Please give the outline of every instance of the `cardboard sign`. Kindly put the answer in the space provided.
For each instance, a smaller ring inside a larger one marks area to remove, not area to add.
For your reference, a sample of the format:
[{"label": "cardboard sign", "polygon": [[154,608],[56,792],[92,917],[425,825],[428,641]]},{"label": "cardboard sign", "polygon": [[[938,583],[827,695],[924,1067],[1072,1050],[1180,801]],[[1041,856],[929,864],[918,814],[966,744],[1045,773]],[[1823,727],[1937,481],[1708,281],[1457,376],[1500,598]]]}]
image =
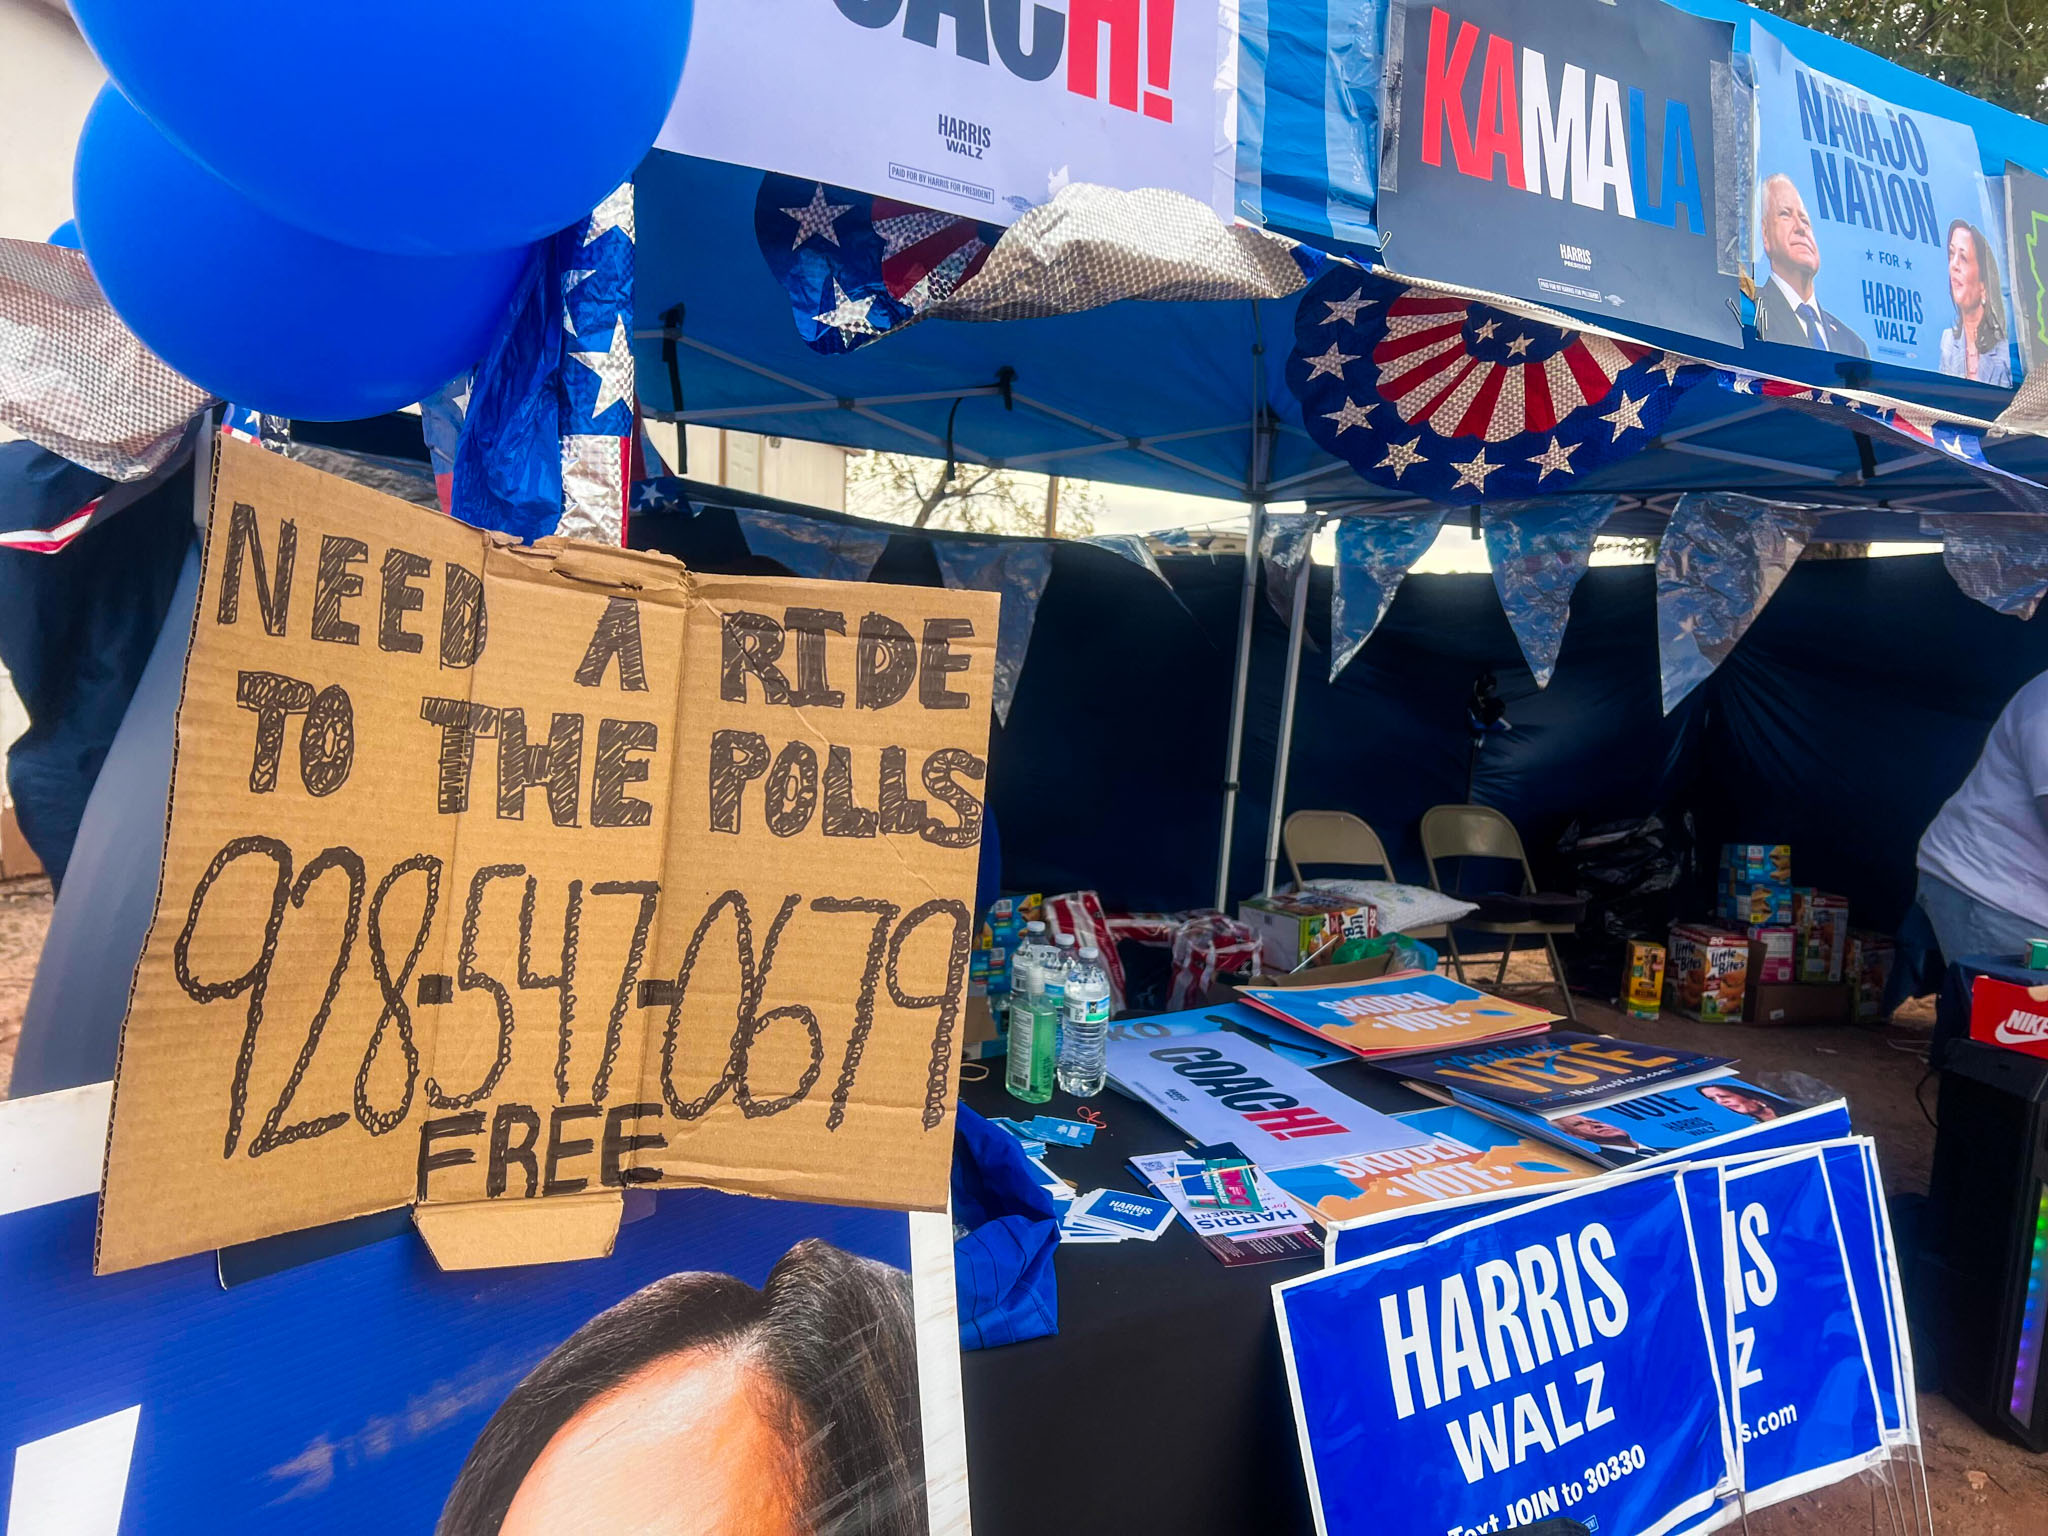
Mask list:
[{"label": "cardboard sign", "polygon": [[245,446],[222,444],[199,608],[182,688],[163,878],[123,1032],[97,1264],[107,1272],[409,1203],[444,1263],[510,1263],[605,1251],[625,1186],[685,1183],[824,1202],[940,1209],[946,1198],[998,600],[985,593],[694,575],[669,558],[551,539],[526,549]]}]

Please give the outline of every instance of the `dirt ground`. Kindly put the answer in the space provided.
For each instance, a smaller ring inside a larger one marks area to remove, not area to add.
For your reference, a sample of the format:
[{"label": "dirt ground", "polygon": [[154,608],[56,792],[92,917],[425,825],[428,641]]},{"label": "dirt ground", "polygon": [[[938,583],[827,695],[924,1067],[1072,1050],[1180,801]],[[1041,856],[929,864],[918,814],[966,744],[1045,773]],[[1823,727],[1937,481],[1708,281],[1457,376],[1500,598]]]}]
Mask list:
[{"label": "dirt ground", "polygon": [[[1786,1030],[1703,1025],[1666,1015],[1655,1021],[1629,1020],[1613,1009],[1581,998],[1581,1027],[1740,1058],[1746,1074],[1802,1073],[1829,1084],[1848,1098],[1856,1125],[1878,1141],[1888,1191],[1894,1194],[1922,1194],[1928,1185],[1934,1129],[1914,1098],[1923,1074],[1931,1008],[1921,1004],[1883,1030],[1814,1027]],[[1986,1433],[1938,1395],[1921,1395],[1928,1492],[1940,1536],[2048,1536],[2048,1460]],[[53,903],[49,883],[40,878],[0,882],[0,1083],[11,1075],[16,1040]],[[1887,1494],[1873,1482],[1855,1481],[1755,1514],[1748,1522],[1748,1536],[1889,1536],[1896,1531],[1924,1529],[1924,1523],[1894,1524]],[[1514,979],[1535,980],[1542,973],[1517,966]]]}]

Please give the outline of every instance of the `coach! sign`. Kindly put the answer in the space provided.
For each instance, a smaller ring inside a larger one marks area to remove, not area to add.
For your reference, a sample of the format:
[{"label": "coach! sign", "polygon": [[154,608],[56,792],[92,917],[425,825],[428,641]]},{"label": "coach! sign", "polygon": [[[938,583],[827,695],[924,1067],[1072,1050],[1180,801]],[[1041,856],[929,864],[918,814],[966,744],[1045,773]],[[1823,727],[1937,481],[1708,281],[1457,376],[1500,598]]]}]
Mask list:
[{"label": "coach! sign", "polygon": [[[958,1025],[969,951],[997,599],[981,593],[694,575],[667,558],[553,540],[525,549],[238,444],[223,444],[200,605],[183,684],[163,880],[123,1034],[97,1262],[104,1272],[410,1203],[444,1263],[525,1262],[608,1247],[624,1186],[687,1183],[808,1200],[935,1209],[947,1198]],[[511,1242],[503,1206],[529,1213]]]}]

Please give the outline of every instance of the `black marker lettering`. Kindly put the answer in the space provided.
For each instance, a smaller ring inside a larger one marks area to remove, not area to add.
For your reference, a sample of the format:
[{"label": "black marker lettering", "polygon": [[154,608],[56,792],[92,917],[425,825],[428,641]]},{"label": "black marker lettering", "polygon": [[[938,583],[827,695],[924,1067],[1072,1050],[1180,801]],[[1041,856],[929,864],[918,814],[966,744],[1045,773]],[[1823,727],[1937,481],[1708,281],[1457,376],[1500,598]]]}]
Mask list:
[{"label": "black marker lettering", "polygon": [[363,577],[349,567],[367,560],[368,546],[361,540],[339,535],[327,535],[322,538],[317,564],[311,631],[313,640],[352,645],[360,643],[358,625],[340,617],[341,604],[346,599],[360,595],[363,589]]},{"label": "black marker lettering", "polygon": [[619,686],[625,691],[647,691],[638,604],[633,599],[615,596],[609,599],[574,676],[576,684],[588,687],[601,686],[609,661],[616,655],[619,665]]},{"label": "black marker lettering", "polygon": [[405,629],[405,614],[423,610],[424,593],[412,580],[430,574],[431,561],[395,547],[386,552],[382,564],[381,596],[379,618],[379,649],[384,652],[417,654],[423,650],[424,638]]},{"label": "black marker lettering", "polygon": [[263,629],[272,636],[283,636],[286,631],[296,548],[296,526],[292,520],[281,521],[278,538],[276,579],[274,585],[266,578],[266,563],[255,510],[249,503],[234,503],[222,561],[222,577],[216,621],[224,627],[238,622],[241,579],[245,548],[253,573]]}]

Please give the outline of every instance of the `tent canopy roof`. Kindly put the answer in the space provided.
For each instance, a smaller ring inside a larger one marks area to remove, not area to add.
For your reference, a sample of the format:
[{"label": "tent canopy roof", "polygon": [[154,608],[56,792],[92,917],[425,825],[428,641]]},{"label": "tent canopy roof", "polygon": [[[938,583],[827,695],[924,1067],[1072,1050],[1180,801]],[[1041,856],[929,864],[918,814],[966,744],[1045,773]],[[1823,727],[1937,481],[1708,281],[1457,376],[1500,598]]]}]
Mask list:
[{"label": "tent canopy roof", "polygon": [[[640,169],[637,355],[642,403],[656,416],[865,448],[943,457],[950,438],[961,459],[1194,494],[1393,506],[1408,498],[1364,481],[1310,440],[1283,377],[1296,299],[1191,303],[1126,301],[1068,316],[987,324],[931,320],[844,355],[817,355],[797,337],[787,298],[757,247],[753,211],[761,172],[657,151]],[[1946,511],[2011,511],[2007,503],[1947,463],[1879,441],[1875,474],[1856,434],[1707,384],[1692,390],[1650,448],[1573,486],[1649,499],[1702,488]],[[1809,62],[1899,103],[1970,123],[1989,171],[2009,160],[2048,167],[2048,129],[1831,38],[1772,20]],[[2007,392],[1879,365],[1858,385],[1978,419],[1997,415]],[[1838,384],[1829,355],[1772,347],[1767,370],[1815,384]],[[2048,443],[2025,437],[1990,447],[1994,463],[2037,478],[2048,477]],[[1758,367],[1758,358],[1670,335],[1644,338],[1723,365]],[[1723,0],[1686,0],[1686,10],[1737,22],[1737,47],[1745,46],[1751,8]],[[679,305],[679,339],[665,357],[664,318]]]}]

